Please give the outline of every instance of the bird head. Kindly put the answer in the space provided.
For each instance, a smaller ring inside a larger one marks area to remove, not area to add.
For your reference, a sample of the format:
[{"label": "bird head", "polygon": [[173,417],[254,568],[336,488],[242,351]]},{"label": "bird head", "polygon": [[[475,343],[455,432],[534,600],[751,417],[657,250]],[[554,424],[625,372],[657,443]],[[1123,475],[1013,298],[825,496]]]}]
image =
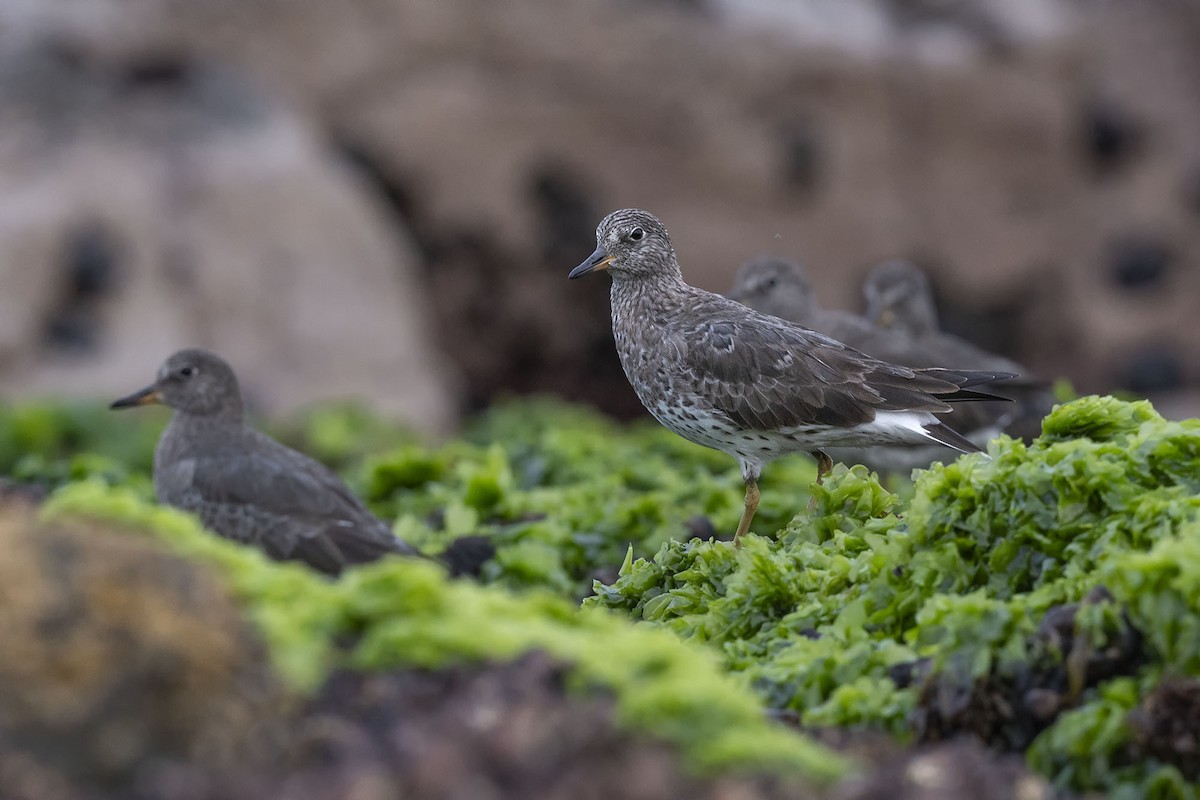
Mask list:
[{"label": "bird head", "polygon": [[595,271],[608,271],[616,281],[647,279],[659,277],[680,278],[680,269],[666,228],[654,215],[638,209],[623,209],[609,214],[598,226],[596,235],[597,247],[591,255],[569,273],[569,278],[574,279]]},{"label": "bird head", "polygon": [[242,401],[237,379],[231,367],[215,353],[198,348],[189,348],[174,353],[162,364],[152,385],[113,402],[110,407],[118,409],[150,404],[162,404],[181,412],[199,416],[220,416],[240,419],[242,412]]},{"label": "bird head", "polygon": [[814,291],[799,265],[785,259],[772,256],[762,256],[746,262],[739,268],[735,278],[734,288],[727,294],[729,298],[761,312],[799,322],[807,320],[816,308],[816,300]]}]

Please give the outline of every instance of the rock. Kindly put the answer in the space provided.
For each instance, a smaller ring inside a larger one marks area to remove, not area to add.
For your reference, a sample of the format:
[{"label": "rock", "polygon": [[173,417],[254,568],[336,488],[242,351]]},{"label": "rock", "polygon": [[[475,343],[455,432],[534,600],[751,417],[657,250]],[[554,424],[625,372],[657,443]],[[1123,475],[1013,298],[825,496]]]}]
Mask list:
[{"label": "rock", "polygon": [[456,418],[455,377],[434,348],[411,243],[359,177],[316,138],[307,122],[235,74],[190,63],[137,74],[74,62],[42,49],[29,52],[0,74],[0,96],[6,99],[0,118],[0,170],[6,189],[0,201],[0,279],[0,382],[15,395],[76,394],[111,396],[143,382],[164,355],[183,345],[204,345],[225,353],[251,381],[245,391],[261,411],[280,412],[327,398],[360,397],[426,431],[445,431]]},{"label": "rock", "polygon": [[959,742],[905,751],[885,735],[853,732],[839,742],[843,750],[862,758],[863,774],[837,787],[815,788],[788,781],[742,776],[703,778],[690,774],[670,749],[613,725],[611,702],[565,687],[563,672],[541,654],[531,654],[512,663],[364,675],[344,672],[333,676],[297,722],[285,769],[239,776],[238,783],[199,769],[181,769],[155,787],[158,800],[234,800],[281,795],[284,786],[296,800],[327,800],[351,796],[357,798],[539,798],[619,797],[640,800],[695,798],[702,800],[841,800],[977,798],[1051,798],[1047,782],[1032,775],[1017,756],[998,756],[976,743]]},{"label": "rock", "polygon": [[1127,118],[1120,108],[1111,103],[1096,99],[1088,103],[1083,110],[1081,123],[1085,151],[1097,173],[1104,174],[1120,168],[1136,156],[1141,137],[1135,123]]},{"label": "rock", "polygon": [[[590,232],[580,232],[575,257],[546,258],[545,232],[555,229],[527,190],[550,166],[576,186],[574,206],[590,208],[592,226],[612,208],[641,204],[667,221],[691,281],[711,289],[725,289],[733,269],[749,255],[769,249],[811,264],[819,291],[838,305],[850,305],[858,268],[883,255],[923,250],[941,264],[972,264],[970,275],[955,292],[993,297],[1004,287],[1035,281],[1039,265],[1054,257],[1061,234],[1044,201],[1070,183],[1074,50],[1065,42],[1001,64],[968,62],[949,72],[902,54],[884,61],[857,60],[830,48],[799,49],[778,37],[747,33],[698,14],[660,5],[642,10],[637,25],[628,24],[629,6],[602,2],[560,4],[551,11],[524,0],[507,0],[481,13],[473,2],[443,3],[440,13],[463,21],[445,24],[440,48],[453,54],[401,69],[360,103],[341,105],[343,130],[412,201],[415,227],[432,240],[469,238],[475,247],[431,253],[431,273],[452,272],[454,289],[434,283],[443,333],[484,400],[506,381],[485,372],[498,362],[518,365],[506,375],[508,388],[551,390],[623,410],[626,395],[607,334],[607,303],[578,293],[562,274],[584,256]],[[482,313],[488,316],[488,336],[462,335]],[[589,31],[617,29],[621,37],[594,37]]]},{"label": "rock", "polygon": [[1025,800],[1049,800],[1058,796],[1044,779],[1031,773],[1018,755],[998,756],[974,740],[959,741],[920,749],[893,759],[860,780],[852,783],[840,795],[841,800],[957,800],[964,797],[979,800],[1009,800],[1016,797]]},{"label": "rock", "polygon": [[1193,782],[1200,779],[1200,679],[1172,676],[1163,679],[1126,718],[1133,735],[1133,754],[1134,759],[1149,757],[1177,767],[1185,780]]},{"label": "rock", "polygon": [[[994,665],[989,673],[973,678],[965,654],[939,671],[921,675],[920,691],[912,721],[917,741],[932,742],[970,735],[995,749],[1012,752],[1022,752],[1057,716],[1075,705],[1085,690],[1119,675],[1134,675],[1145,660],[1144,638],[1122,611],[1116,623],[1105,627],[1103,646],[1095,647],[1090,636],[1077,633],[1077,617],[1082,606],[1115,602],[1107,587],[1095,586],[1080,602],[1049,607],[1025,646],[1026,659],[1018,663]],[[919,674],[922,665],[918,662],[912,671]]]},{"label": "rock", "polygon": [[1157,393],[1168,393],[1183,388],[1185,374],[1184,363],[1174,343],[1146,341],[1131,349],[1116,376],[1119,386],[1140,394]]},{"label": "rock", "polygon": [[38,781],[37,775],[55,776],[49,785],[119,789],[136,785],[159,763],[178,761],[226,770],[276,757],[281,741],[279,708],[283,695],[268,666],[266,652],[215,579],[199,568],[154,546],[150,540],[80,523],[41,525],[11,504],[0,508],[0,634],[6,644],[0,651],[0,771],[6,790],[18,781]]},{"label": "rock", "polygon": [[1133,236],[1117,239],[1111,246],[1109,269],[1111,279],[1115,285],[1129,291],[1153,288],[1160,284],[1167,275],[1171,260],[1171,254],[1165,244],[1153,238]]},{"label": "rock", "polygon": [[74,789],[56,773],[0,758],[0,778],[11,776],[36,789],[17,795],[5,793],[13,784],[0,785],[0,798],[19,800],[115,800],[132,796],[152,800],[257,800],[268,796],[299,800],[380,800],[415,797],[443,800],[462,798],[565,800],[569,798],[620,797],[632,800],[802,800],[818,800],[817,792],[795,782],[749,777],[700,778],[691,773],[672,749],[616,726],[610,701],[567,688],[564,672],[542,656],[532,654],[513,663],[374,674],[336,673],[316,698],[298,711],[282,756],[255,769],[222,770],[199,762],[162,765],[138,784],[136,795]]}]

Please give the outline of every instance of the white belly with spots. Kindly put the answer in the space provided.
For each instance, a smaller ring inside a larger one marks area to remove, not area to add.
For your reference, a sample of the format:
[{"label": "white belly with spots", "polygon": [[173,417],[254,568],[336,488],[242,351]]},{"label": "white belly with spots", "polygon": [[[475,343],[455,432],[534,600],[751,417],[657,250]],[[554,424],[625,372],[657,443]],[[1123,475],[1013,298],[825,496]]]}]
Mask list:
[{"label": "white belly with spots", "polygon": [[722,415],[703,415],[687,409],[676,408],[660,403],[648,410],[664,426],[692,442],[728,453],[736,458],[764,463],[789,454],[839,446],[850,447],[897,444],[915,444],[937,442],[924,431],[923,424],[936,422],[934,415],[922,412],[879,412],[872,422],[849,428],[841,428],[817,425],[802,425],[776,430],[750,430],[739,428]]}]

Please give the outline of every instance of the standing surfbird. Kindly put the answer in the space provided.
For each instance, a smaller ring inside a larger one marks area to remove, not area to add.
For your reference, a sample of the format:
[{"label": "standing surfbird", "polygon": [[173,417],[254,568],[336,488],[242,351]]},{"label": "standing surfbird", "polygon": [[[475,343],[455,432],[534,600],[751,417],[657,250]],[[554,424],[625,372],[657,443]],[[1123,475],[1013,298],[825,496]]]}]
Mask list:
[{"label": "standing surfbird", "polygon": [[387,524],[374,516],[328,468],[248,426],[243,419],[243,404],[237,379],[229,364],[212,352],[194,348],[174,352],[160,368],[153,385],[112,403],[114,410],[159,402],[174,409],[174,416],[157,443],[154,461],[154,481],[159,502],[195,513],[206,527],[224,537],[261,548],[273,559],[302,561],[320,572],[337,576],[346,566],[373,561],[387,554],[418,555],[416,550],[396,537]]},{"label": "standing surfbird", "polygon": [[[818,305],[815,291],[800,265],[780,257],[763,255],[751,259],[742,264],[735,273],[734,287],[725,295],[731,299],[748,306],[762,313],[778,317],[818,331],[817,324],[823,315]],[[838,320],[828,320],[832,324],[837,324]]]},{"label": "standing surfbird", "polygon": [[[726,296],[760,312],[778,317],[824,334],[875,358],[912,367],[948,366],[987,369],[987,365],[947,364],[939,361],[934,354],[906,333],[886,330],[864,317],[847,311],[824,308],[818,302],[815,290],[801,268],[793,262],[773,256],[760,256],[745,262],[736,272],[734,286]],[[1013,368],[998,371],[1017,372]]]},{"label": "standing surfbird", "polygon": [[936,415],[950,411],[949,402],[992,397],[966,388],[1012,376],[1007,373],[909,368],[871,358],[827,336],[770,315],[763,314],[722,296],[686,284],[667,231],[657,218],[643,210],[627,209],[610,213],[597,228],[597,249],[568,275],[573,279],[603,269],[612,275],[611,312],[616,347],[626,375],[644,406],[665,427],[693,442],[728,453],[738,461],[746,488],[744,509],[733,540],[737,543],[748,530],[760,500],[757,482],[764,464],[792,452],[808,452],[818,460],[818,482],[833,468],[825,447],[935,442],[963,452],[979,451],[978,447],[942,423]]}]

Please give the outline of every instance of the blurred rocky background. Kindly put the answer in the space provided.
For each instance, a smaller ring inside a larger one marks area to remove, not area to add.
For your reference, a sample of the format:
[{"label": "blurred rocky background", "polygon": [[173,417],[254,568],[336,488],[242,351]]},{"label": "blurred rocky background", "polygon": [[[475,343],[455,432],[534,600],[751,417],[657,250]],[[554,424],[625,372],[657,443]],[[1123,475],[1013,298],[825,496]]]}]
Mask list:
[{"label": "blurred rocky background", "polygon": [[1086,391],[1130,390],[1155,397],[1169,415],[1200,413],[1200,338],[1193,333],[1200,277],[1200,6],[1186,0],[208,0],[0,0],[0,395],[118,395],[149,382],[160,359],[182,344],[207,345],[231,358],[257,408],[274,412],[332,397],[357,396],[434,434],[503,392],[550,391],[628,415],[638,409],[611,348],[605,282],[567,283],[565,273],[592,250],[594,225],[614,207],[642,205],[665,219],[692,282],[724,291],[742,260],[765,251],[802,261],[827,305],[858,309],[860,279],[876,260],[907,255],[930,270],[948,328]]}]

